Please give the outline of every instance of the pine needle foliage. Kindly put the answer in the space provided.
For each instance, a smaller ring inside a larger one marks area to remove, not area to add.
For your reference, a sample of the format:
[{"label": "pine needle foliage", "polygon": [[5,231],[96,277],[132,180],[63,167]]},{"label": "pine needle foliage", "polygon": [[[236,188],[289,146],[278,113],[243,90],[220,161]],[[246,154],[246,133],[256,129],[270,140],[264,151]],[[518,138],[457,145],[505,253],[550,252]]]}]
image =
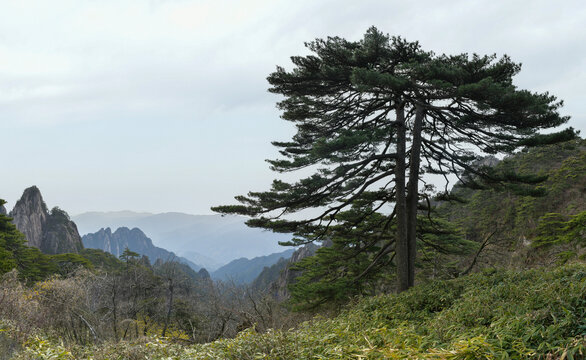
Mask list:
[{"label": "pine needle foliage", "polygon": [[340,237],[329,230],[339,224],[339,215],[351,209],[358,201],[367,212],[362,215],[365,222],[375,211],[397,225],[389,228],[381,248],[395,248],[384,257],[371,257],[373,271],[385,263],[397,270],[397,290],[402,291],[414,285],[417,254],[419,201],[437,192],[422,179],[423,173],[438,174],[446,179],[445,188],[438,190],[447,193],[449,175],[456,175],[462,185],[478,189],[498,189],[533,195],[542,194],[536,187],[545,178],[508,169],[499,170],[478,164],[485,156],[510,154],[524,147],[540,146],[575,138],[577,133],[571,128],[544,135],[541,130],[559,127],[567,122],[569,117],[558,114],[563,102],[548,93],[537,93],[517,88],[512,80],[522,67],[506,56],[468,54],[440,55],[424,50],[419,43],[387,35],[372,26],[358,42],[335,37],[315,40],[306,44],[311,55],[291,57],[293,70],[280,67],[267,78],[272,87],[268,90],[285,98],[277,104],[283,119],[294,124],[298,132],[288,141],[274,141],[283,158],[268,160],[271,169],[278,173],[297,172],[299,179],[291,182],[276,179],[268,191],[252,192],[235,198],[240,204],[213,207],[213,211],[251,216],[248,225],[297,235],[291,245]]}]

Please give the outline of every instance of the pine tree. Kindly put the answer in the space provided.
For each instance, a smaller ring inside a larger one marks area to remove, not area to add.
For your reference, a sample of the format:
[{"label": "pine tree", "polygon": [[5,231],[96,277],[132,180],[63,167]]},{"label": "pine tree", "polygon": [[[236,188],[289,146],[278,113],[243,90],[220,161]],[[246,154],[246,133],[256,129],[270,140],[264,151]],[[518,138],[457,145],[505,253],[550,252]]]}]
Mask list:
[{"label": "pine tree", "polygon": [[[56,266],[48,257],[41,253],[39,249],[26,246],[26,240],[23,234],[19,232],[15,225],[11,221],[13,219],[0,213],[0,275],[14,269],[19,270],[19,278],[31,281],[39,280],[56,271]],[[6,203],[4,200],[0,199],[0,206]]]},{"label": "pine tree", "polygon": [[[15,268],[17,264],[14,254],[18,252],[20,247],[24,247],[24,235],[20,233],[12,223],[10,218],[0,212],[0,274],[5,273]],[[0,206],[4,205],[6,202],[0,198]]]},{"label": "pine tree", "polygon": [[[290,72],[279,66],[268,78],[271,92],[285,96],[278,106],[282,111],[282,118],[295,124],[297,132],[290,141],[273,143],[285,158],[269,161],[272,170],[280,173],[295,172],[312,174],[292,183],[275,179],[270,190],[235,197],[242,205],[215,206],[214,211],[252,216],[247,225],[282,232],[293,232],[298,236],[291,245],[328,238],[330,229],[339,223],[339,215],[358,202],[365,211],[353,221],[356,227],[377,212],[386,217],[388,233],[380,237],[379,246],[393,251],[386,253],[397,267],[398,291],[405,290],[414,285],[419,203],[435,193],[448,198],[449,174],[455,174],[462,185],[477,188],[489,187],[531,192],[531,188],[523,185],[544,181],[541,177],[520,176],[513,170],[498,173],[491,167],[482,165],[481,159],[488,155],[510,154],[521,148],[563,141],[577,136],[572,128],[548,135],[540,134],[541,130],[563,125],[569,118],[558,114],[562,103],[552,95],[517,89],[512,80],[521,68],[508,57],[470,55],[438,55],[423,50],[419,43],[385,35],[373,27],[368,30],[362,40],[353,42],[335,36],[306,43],[311,55],[291,57],[294,67]],[[446,179],[445,187],[437,192],[422,177],[424,173],[441,175]],[[373,257],[370,261],[381,262],[389,257]],[[286,215],[301,214],[293,219]]]}]

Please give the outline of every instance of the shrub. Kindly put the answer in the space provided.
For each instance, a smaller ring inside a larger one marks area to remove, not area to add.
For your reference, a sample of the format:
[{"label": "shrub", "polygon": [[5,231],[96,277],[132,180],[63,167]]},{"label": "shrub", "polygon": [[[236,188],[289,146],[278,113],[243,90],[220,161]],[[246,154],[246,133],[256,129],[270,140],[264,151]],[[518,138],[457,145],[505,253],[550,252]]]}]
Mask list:
[{"label": "shrub", "polygon": [[149,337],[138,340],[81,347],[63,345],[59,340],[34,337],[17,358],[24,359],[74,358],[79,359],[294,359],[556,359],[577,359],[586,357],[586,264],[571,264],[552,269],[537,269],[521,272],[498,270],[488,271],[448,281],[429,282],[397,295],[387,295],[357,299],[333,319],[318,318],[302,324],[298,329],[285,331],[275,330],[260,333],[253,327],[241,332],[233,339],[224,339],[205,344],[185,346],[163,338]]}]

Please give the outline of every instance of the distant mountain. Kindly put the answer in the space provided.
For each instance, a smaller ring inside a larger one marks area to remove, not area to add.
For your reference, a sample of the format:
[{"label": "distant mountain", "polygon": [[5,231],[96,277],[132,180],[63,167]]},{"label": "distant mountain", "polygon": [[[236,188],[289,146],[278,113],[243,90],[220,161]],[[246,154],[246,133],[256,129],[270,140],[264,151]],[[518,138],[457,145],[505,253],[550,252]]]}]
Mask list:
[{"label": "distant mountain", "polygon": [[83,244],[87,248],[99,249],[112,254],[119,258],[126,248],[139,254],[148,256],[150,261],[154,264],[158,259],[164,262],[171,261],[176,261],[188,265],[195,271],[199,271],[202,267],[184,258],[176,256],[173,252],[168,251],[162,248],[154,246],[152,240],[145,235],[140,229],[136,228],[130,229],[126,227],[120,227],[113,234],[110,228],[102,229],[95,233],[91,234],[87,234],[82,237]]},{"label": "distant mountain", "polygon": [[71,221],[67,213],[55,206],[50,212],[43,199],[39,189],[35,185],[25,190],[20,200],[18,200],[10,214],[17,229],[24,234],[27,240],[27,245],[39,248],[44,253],[50,254],[71,253],[79,253],[83,248],[83,244],[75,223]]},{"label": "distant mountain", "polygon": [[187,251],[182,253],[182,256],[210,271],[214,271],[218,269],[223,264],[209,257],[194,251]]},{"label": "distant mountain", "polygon": [[288,249],[288,250],[278,253],[252,258],[253,259],[242,258],[234,260],[211,273],[212,279],[227,281],[232,281],[236,284],[245,284],[250,283],[262,272],[264,268],[272,265],[276,263],[281,259],[289,259],[295,250],[293,249]]},{"label": "distant mountain", "polygon": [[82,235],[95,232],[102,228],[111,227],[109,228],[116,229],[122,227],[138,227],[131,225],[140,219],[154,215],[153,213],[125,211],[114,211],[112,212],[88,212],[72,216],[78,227],[79,231]]},{"label": "distant mountain", "polygon": [[101,228],[136,227],[145,232],[153,241],[155,245],[165,248],[198,263],[202,256],[207,257],[208,270],[241,257],[251,258],[283,251],[283,247],[277,242],[290,240],[291,236],[286,234],[278,234],[258,229],[248,227],[244,224],[246,218],[238,216],[203,215],[192,215],[178,212],[155,214],[124,211],[122,212],[94,212],[81,214],[73,217],[82,234],[97,231]]}]

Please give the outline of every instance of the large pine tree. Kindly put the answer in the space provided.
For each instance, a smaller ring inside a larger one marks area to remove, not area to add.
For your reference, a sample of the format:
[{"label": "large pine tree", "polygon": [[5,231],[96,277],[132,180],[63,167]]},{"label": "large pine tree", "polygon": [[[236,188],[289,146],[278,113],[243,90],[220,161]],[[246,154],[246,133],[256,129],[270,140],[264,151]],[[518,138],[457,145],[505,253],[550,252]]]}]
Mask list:
[{"label": "large pine tree", "polygon": [[[371,258],[371,262],[383,261],[381,254],[395,253],[399,291],[414,285],[418,205],[423,198],[435,192],[422,178],[424,173],[439,174],[446,179],[445,187],[438,192],[447,194],[449,174],[455,174],[461,183],[468,186],[522,189],[521,184],[534,183],[543,179],[518,175],[512,170],[498,173],[480,161],[484,156],[508,154],[526,146],[535,146],[569,139],[576,135],[572,128],[544,136],[540,130],[558,127],[569,120],[557,112],[563,103],[547,93],[534,93],[516,88],[512,80],[521,68],[508,57],[484,56],[463,54],[451,56],[424,51],[417,42],[409,42],[399,37],[390,37],[371,27],[360,41],[353,42],[336,37],[316,40],[307,44],[312,55],[291,57],[295,68],[289,71],[280,67],[268,77],[271,92],[285,96],[278,106],[282,111],[282,118],[295,124],[298,131],[289,142],[273,142],[285,158],[269,161],[272,170],[281,173],[297,171],[301,174],[312,173],[292,183],[275,179],[270,190],[235,197],[242,205],[216,206],[213,211],[253,216],[247,225],[298,234],[291,244],[326,239],[331,228],[341,222],[340,215],[358,204],[365,211],[352,220],[357,226],[375,213],[386,214],[378,229],[389,232],[377,238],[380,254]],[[286,216],[293,213],[310,214],[301,220]]]}]

